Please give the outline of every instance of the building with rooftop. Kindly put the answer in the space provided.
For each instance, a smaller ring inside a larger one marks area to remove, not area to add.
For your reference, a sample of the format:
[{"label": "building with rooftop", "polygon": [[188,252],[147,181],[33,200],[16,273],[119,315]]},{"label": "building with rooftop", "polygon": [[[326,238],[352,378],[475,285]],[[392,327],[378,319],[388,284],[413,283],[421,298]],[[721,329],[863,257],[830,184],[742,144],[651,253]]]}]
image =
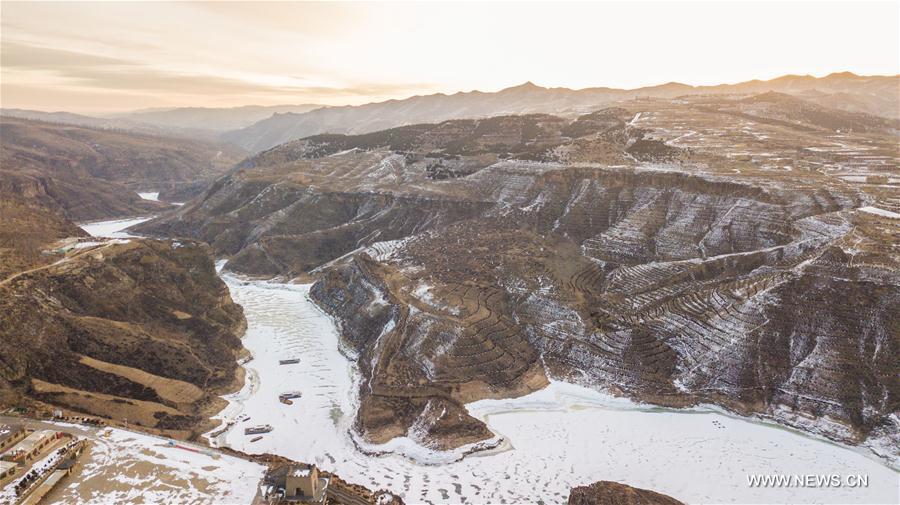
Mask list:
[{"label": "building with rooftop", "polygon": [[270,504],[291,503],[316,504],[324,503],[329,482],[329,478],[320,476],[318,468],[313,464],[294,463],[283,465],[270,471],[265,478],[265,483],[267,484],[266,499]]},{"label": "building with rooftop", "polygon": [[15,474],[18,464],[14,462],[6,461],[0,461],[0,482]]},{"label": "building with rooftop", "polygon": [[11,447],[24,438],[29,432],[19,425],[0,425],[0,452],[4,451],[8,448]]},{"label": "building with rooftop", "polygon": [[26,461],[39,455],[43,449],[47,447],[59,438],[59,433],[51,430],[39,430],[31,433],[2,455],[3,460],[15,462]]}]

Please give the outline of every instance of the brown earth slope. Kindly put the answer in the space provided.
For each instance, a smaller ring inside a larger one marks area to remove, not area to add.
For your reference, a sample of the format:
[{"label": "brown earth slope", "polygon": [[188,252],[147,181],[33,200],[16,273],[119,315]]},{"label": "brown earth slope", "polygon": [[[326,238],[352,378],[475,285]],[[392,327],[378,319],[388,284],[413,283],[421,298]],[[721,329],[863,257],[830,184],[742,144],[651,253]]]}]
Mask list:
[{"label": "brown earth slope", "polygon": [[[674,100],[636,100],[569,120],[549,115],[512,116],[408,126],[357,136],[323,135],[284,144],[248,160],[178,212],[140,226],[146,232],[204,240],[230,259],[227,268],[254,275],[315,276],[312,297],[336,319],[363,375],[357,431],[375,442],[406,434],[437,448],[456,447],[491,436],[482,423],[468,416],[462,404],[480,398],[521,394],[543,385],[547,374],[669,406],[714,402],[743,414],[757,414],[851,443],[878,440],[873,446],[897,447],[894,413],[900,406],[898,363],[900,286],[897,218],[857,209],[873,205],[888,211],[900,208],[896,130],[879,118],[802,105],[770,115],[770,104],[749,112],[741,98],[702,97]],[[854,122],[853,132],[842,130],[848,118]]]},{"label": "brown earth slope", "polygon": [[[86,413],[189,437],[202,431],[210,411],[221,407],[218,395],[237,386],[241,379],[235,361],[245,323],[241,308],[233,303],[223,282],[217,276],[208,246],[199,243],[132,239],[127,241],[92,239],[70,219],[126,215],[169,207],[164,204],[144,201],[121,185],[92,178],[96,158],[66,158],[84,147],[84,143],[66,144],[49,125],[50,136],[64,145],[48,154],[48,144],[32,145],[26,156],[20,150],[24,138],[10,140],[5,119],[2,142],[3,164],[0,173],[0,404],[44,409],[47,404],[73,412]],[[71,174],[55,163],[73,168]]]},{"label": "brown earth slope", "polygon": [[240,380],[234,360],[241,348],[239,337],[245,325],[241,309],[231,301],[227,289],[216,274],[206,246],[153,240],[134,240],[127,243],[108,242],[56,255],[55,262],[7,276],[0,283],[0,388],[6,405],[29,405],[36,401],[156,429],[191,430],[205,423],[206,409],[218,407],[216,395],[235,387]]},{"label": "brown earth slope", "polygon": [[662,494],[647,490],[635,488],[623,484],[607,481],[600,481],[587,486],[581,486],[573,488],[568,499],[568,505],[683,505],[679,501]]},{"label": "brown earth slope", "polygon": [[118,205],[119,209],[148,210],[151,205],[141,201],[134,191],[147,190],[161,191],[161,198],[171,201],[182,201],[200,192],[211,179],[222,174],[240,158],[242,151],[232,146],[204,141],[182,139],[37,121],[0,115],[0,166],[4,172],[0,175],[4,179],[13,175],[40,179],[44,185],[55,189],[58,204],[71,211],[73,219],[93,219],[105,217],[112,214],[100,214],[87,203],[75,196],[109,202],[106,206]]}]

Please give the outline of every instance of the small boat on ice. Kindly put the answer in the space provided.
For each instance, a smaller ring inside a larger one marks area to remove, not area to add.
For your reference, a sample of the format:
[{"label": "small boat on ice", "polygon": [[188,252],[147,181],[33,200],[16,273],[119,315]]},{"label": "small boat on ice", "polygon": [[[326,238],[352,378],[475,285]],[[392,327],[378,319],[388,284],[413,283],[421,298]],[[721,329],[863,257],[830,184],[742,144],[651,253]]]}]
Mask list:
[{"label": "small boat on ice", "polygon": [[244,430],[246,435],[258,434],[271,432],[274,428],[270,425],[266,424],[267,425],[258,425],[249,427]]},{"label": "small boat on ice", "polygon": [[289,405],[293,404],[292,400],[299,398],[303,395],[299,391],[295,391],[293,392],[286,392],[279,395],[279,402]]}]

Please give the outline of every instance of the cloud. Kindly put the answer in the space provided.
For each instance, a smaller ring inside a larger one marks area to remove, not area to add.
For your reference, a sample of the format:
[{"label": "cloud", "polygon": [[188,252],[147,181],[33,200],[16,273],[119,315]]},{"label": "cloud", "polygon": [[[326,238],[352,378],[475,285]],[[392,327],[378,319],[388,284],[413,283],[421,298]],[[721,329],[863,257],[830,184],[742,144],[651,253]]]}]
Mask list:
[{"label": "cloud", "polygon": [[0,52],[3,67],[38,69],[61,69],[83,67],[92,67],[131,66],[136,63],[119,59],[60,49],[41,47],[4,40],[0,46]]},{"label": "cloud", "polygon": [[391,96],[432,87],[420,84],[363,83],[344,86],[307,86],[273,85],[222,76],[174,72],[146,65],[141,62],[103,56],[70,50],[36,46],[4,40],[2,44],[3,72],[19,70],[50,72],[60,78],[64,84],[92,89],[134,93],[194,95],[198,96],[219,95],[245,95],[252,96],[275,95],[307,98],[312,100],[345,97]]}]

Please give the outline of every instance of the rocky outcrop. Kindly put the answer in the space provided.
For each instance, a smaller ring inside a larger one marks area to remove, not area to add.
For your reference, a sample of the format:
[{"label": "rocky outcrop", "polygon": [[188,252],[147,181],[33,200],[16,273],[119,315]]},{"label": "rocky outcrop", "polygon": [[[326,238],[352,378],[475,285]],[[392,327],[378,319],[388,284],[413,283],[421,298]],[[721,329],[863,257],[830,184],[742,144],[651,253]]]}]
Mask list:
[{"label": "rocky outcrop", "polygon": [[[499,373],[476,383],[473,376],[435,377],[429,362],[430,354],[421,345],[434,346],[429,340],[442,332],[459,332],[453,321],[442,321],[398,300],[387,284],[388,272],[366,256],[357,256],[349,263],[328,271],[322,280],[314,285],[309,295],[325,310],[340,320],[342,336],[357,356],[357,362],[366,381],[361,387],[360,404],[355,427],[371,443],[382,444],[396,437],[407,436],[434,449],[447,450],[488,439],[493,435],[482,423],[468,415],[461,403],[479,396],[507,396],[528,391],[529,386],[536,388],[543,385],[543,375],[536,362],[538,356],[521,338],[518,343],[508,343],[516,354],[501,356],[504,360],[495,366]],[[479,366],[476,362],[469,365],[473,371]],[[516,380],[527,378],[530,383],[520,383]],[[513,371],[503,370],[503,366],[513,366]]]},{"label": "rocky outcrop", "polygon": [[[898,302],[897,252],[890,247],[898,225],[892,215],[854,210],[873,203],[889,209],[900,197],[889,184],[853,184],[821,166],[853,166],[854,152],[865,153],[866,170],[892,171],[894,138],[883,131],[841,134],[841,149],[808,147],[834,142],[834,132],[800,115],[776,120],[735,114],[735,100],[701,97],[693,100],[628,102],[569,121],[544,114],[416,125],[359,136],[323,135],[285,144],[248,160],[176,214],[141,225],[143,232],[199,238],[231,258],[227,268],[258,275],[314,276],[313,298],[340,322],[342,334],[363,374],[357,430],[373,443],[404,435],[436,448],[455,448],[492,436],[462,405],[474,399],[524,394],[543,385],[547,374],[664,405],[682,406],[711,401],[740,413],[758,415],[854,444],[893,432],[900,391],[897,375],[898,323],[890,308]],[[852,293],[855,301],[848,304],[840,293]]]},{"label": "rocky outcrop", "polygon": [[599,481],[587,486],[581,486],[573,488],[568,499],[568,505],[682,505],[678,500],[662,494],[647,490],[636,488],[623,484],[607,481]]}]

